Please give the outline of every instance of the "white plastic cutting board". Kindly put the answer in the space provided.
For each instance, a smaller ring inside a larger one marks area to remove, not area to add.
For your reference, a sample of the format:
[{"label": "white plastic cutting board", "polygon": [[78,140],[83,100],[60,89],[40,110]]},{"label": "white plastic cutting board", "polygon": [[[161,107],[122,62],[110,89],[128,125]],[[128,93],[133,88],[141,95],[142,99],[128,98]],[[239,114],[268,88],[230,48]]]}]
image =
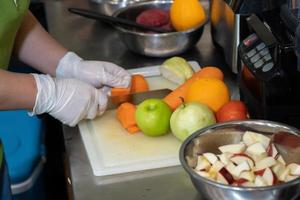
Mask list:
[{"label": "white plastic cutting board", "polygon": [[[171,134],[159,137],[150,137],[146,136],[142,133],[130,134],[122,127],[116,117],[116,110],[108,110],[102,116],[92,120],[83,121],[79,124],[79,128],[88,156],[94,175],[99,176],[117,174],[136,171],[179,165],[179,150],[181,142]],[[133,74],[141,74],[145,76],[149,84],[150,90],[166,88],[173,89],[177,87],[177,85],[163,78],[160,74],[158,66],[154,66],[127,70]],[[195,71],[198,71],[200,68],[197,62],[191,61],[190,63]]]}]

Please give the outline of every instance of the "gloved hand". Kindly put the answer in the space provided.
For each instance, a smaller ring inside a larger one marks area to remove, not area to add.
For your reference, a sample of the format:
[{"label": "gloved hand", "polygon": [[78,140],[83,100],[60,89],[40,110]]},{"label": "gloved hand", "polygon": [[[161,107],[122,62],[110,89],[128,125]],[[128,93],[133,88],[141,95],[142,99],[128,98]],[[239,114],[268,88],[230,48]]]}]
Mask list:
[{"label": "gloved hand", "polygon": [[56,77],[61,78],[73,78],[81,80],[90,84],[98,88],[102,87],[104,85],[111,87],[128,87],[130,83],[131,79],[130,75],[127,71],[120,67],[114,64],[109,62],[99,61],[86,61],[81,58],[73,52],[67,52],[61,59],[58,64],[56,71]]},{"label": "gloved hand", "polygon": [[92,119],[101,114],[105,111],[107,103],[107,94],[100,89],[97,89],[90,85],[86,83],[79,80],[73,79],[55,79],[48,75],[43,75],[33,74],[37,87],[37,94],[35,104],[33,110],[30,114],[32,115],[37,114],[48,113],[65,124],[71,126],[75,126],[80,120],[85,119]]}]

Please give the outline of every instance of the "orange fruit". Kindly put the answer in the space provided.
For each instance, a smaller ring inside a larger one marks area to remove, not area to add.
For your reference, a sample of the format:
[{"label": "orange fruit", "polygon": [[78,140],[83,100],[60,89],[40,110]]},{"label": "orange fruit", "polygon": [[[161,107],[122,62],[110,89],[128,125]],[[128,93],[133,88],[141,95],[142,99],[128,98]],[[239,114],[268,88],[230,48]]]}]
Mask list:
[{"label": "orange fruit", "polygon": [[214,78],[202,78],[195,80],[188,89],[185,101],[188,102],[199,102],[205,104],[211,109],[215,112],[216,112],[226,103],[230,100],[230,95],[229,90],[226,84],[222,81],[218,79]]},{"label": "orange fruit", "polygon": [[171,22],[174,28],[178,31],[182,31],[194,28],[204,22],[206,18],[205,12],[203,7],[199,1],[200,0],[175,0],[172,4],[170,10],[170,16]]},{"label": "orange fruit", "polygon": [[199,73],[199,77],[204,78],[214,78],[218,79],[222,81],[224,80],[224,75],[222,71],[218,68],[213,66],[208,66],[203,68],[202,68]]}]

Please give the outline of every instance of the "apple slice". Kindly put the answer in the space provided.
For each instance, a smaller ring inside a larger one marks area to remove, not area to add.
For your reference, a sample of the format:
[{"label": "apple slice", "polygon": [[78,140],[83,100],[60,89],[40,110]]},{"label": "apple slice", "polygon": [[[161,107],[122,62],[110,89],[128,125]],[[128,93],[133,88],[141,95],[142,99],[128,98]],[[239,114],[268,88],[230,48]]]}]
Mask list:
[{"label": "apple slice", "polygon": [[243,178],[238,178],[240,179],[234,180],[236,181],[232,184],[237,186],[241,186],[245,183],[249,181],[248,180]]},{"label": "apple slice", "polygon": [[208,171],[211,166],[210,163],[204,156],[200,155],[199,155],[197,160],[197,164],[195,168],[195,169],[199,171],[204,170]]},{"label": "apple slice", "polygon": [[250,170],[251,169],[247,161],[245,161],[241,163],[236,166],[234,171],[232,173],[234,176],[239,177],[241,172]]},{"label": "apple slice", "polygon": [[277,178],[276,176],[269,167],[265,169],[262,177],[264,179],[268,186],[274,185],[276,182]]},{"label": "apple slice", "polygon": [[254,171],[254,174],[257,176],[263,176],[265,169],[261,169],[261,170]]},{"label": "apple slice", "polygon": [[261,186],[267,186],[267,184],[264,179],[260,176],[256,176],[254,183],[254,186],[260,187]]},{"label": "apple slice", "polygon": [[219,170],[221,169],[225,166],[222,162],[217,160],[211,167],[211,170],[213,170],[217,172],[221,171]]},{"label": "apple slice", "polygon": [[245,144],[241,143],[237,143],[239,144],[231,144],[220,146],[219,149],[222,153],[228,152],[229,153],[237,154],[238,153],[242,153],[245,149],[246,148]]},{"label": "apple slice", "polygon": [[207,178],[211,180],[215,180],[214,175],[211,174],[211,173],[204,171],[195,171],[196,173],[205,178]]},{"label": "apple slice", "polygon": [[214,164],[217,160],[218,162],[218,158],[215,154],[211,153],[203,153],[203,156],[212,164]]},{"label": "apple slice", "polygon": [[300,165],[295,163],[289,163],[291,164],[287,165],[287,169],[288,167],[290,169],[290,173],[291,175],[300,176]]},{"label": "apple slice", "polygon": [[255,175],[253,171],[245,171],[241,172],[241,174],[239,175],[239,179],[242,179],[252,182],[255,180]]},{"label": "apple slice", "polygon": [[265,158],[264,158],[256,163],[255,167],[255,171],[256,171],[270,167],[271,167],[276,164],[276,160],[272,157],[267,157]]},{"label": "apple slice", "polygon": [[300,176],[288,175],[285,177],[285,182],[291,181],[299,177]]},{"label": "apple slice", "polygon": [[246,131],[243,136],[243,142],[248,146],[249,146],[253,144],[258,142],[262,144],[265,149],[267,149],[267,148],[270,143],[271,139],[268,137],[258,133],[250,131]]},{"label": "apple slice", "polygon": [[276,161],[276,163],[272,168],[272,170],[276,175],[278,178],[284,170],[285,170],[286,166],[280,162],[278,161]]},{"label": "apple slice", "polygon": [[230,159],[234,154],[226,152],[218,155],[217,155],[222,163],[226,165],[230,162]]},{"label": "apple slice", "polygon": [[[227,185],[228,184],[232,184],[234,181],[234,179],[230,172],[224,167],[221,169],[220,170],[217,176],[217,181],[219,178],[219,181],[222,181],[220,182],[226,184],[227,181]],[[224,181],[225,179],[226,181]]]},{"label": "apple slice", "polygon": [[277,149],[273,143],[270,143],[266,151],[267,151],[267,155],[272,157],[276,159],[279,154],[278,153]]},{"label": "apple slice", "polygon": [[246,154],[242,153],[238,154],[234,154],[230,159],[233,163],[238,165],[239,164],[245,161],[247,161],[250,167],[253,168],[254,166],[254,161],[251,157]]},{"label": "apple slice", "polygon": [[265,149],[261,143],[257,142],[258,143],[254,143],[247,147],[249,148],[246,149],[246,153],[251,155],[252,156],[258,157],[256,156],[262,157],[266,157],[267,155],[266,149]]},{"label": "apple slice", "polygon": [[280,162],[284,165],[286,165],[286,163],[282,156],[283,155],[278,154],[278,155],[276,159],[276,160]]},{"label": "apple slice", "polygon": [[286,177],[290,174],[290,169],[286,167],[284,170],[280,171],[279,176],[277,176],[278,178],[278,180],[283,181],[287,178]]},{"label": "apple slice", "polygon": [[[227,165],[225,167],[227,170],[228,171],[233,175],[234,175],[236,170],[236,166],[231,162],[229,161]],[[237,176],[236,178],[238,178]]]},{"label": "apple slice", "polygon": [[242,185],[240,186],[247,187],[255,187],[254,183],[249,181],[242,183]]}]

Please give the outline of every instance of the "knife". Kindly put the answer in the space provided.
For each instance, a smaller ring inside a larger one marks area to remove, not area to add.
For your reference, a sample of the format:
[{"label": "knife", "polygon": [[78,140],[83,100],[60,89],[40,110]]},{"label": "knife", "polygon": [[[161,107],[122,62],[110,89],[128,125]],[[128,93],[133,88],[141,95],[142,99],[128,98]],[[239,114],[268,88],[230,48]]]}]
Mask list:
[{"label": "knife", "polygon": [[153,90],[145,92],[134,93],[126,95],[114,96],[109,97],[107,105],[107,110],[114,109],[115,109],[121,104],[125,102],[129,102],[133,104],[137,105],[147,99],[152,98],[157,98],[161,99],[163,98],[171,92],[173,90],[167,89],[160,89],[156,90]]}]

